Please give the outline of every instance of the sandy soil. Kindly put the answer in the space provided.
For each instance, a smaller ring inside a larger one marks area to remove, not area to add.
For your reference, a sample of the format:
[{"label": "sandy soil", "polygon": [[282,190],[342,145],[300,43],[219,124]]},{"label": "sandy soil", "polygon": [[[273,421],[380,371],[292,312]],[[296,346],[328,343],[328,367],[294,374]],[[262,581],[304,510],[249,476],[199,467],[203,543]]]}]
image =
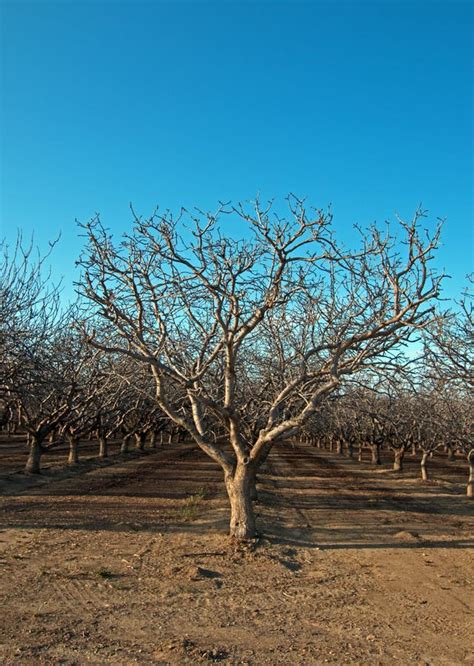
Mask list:
[{"label": "sandy soil", "polygon": [[464,497],[464,468],[453,466],[435,482],[421,484],[410,467],[405,477],[304,446],[276,449],[259,480],[258,522],[263,536],[257,543],[243,547],[230,542],[226,535],[228,511],[218,468],[188,443],[123,460],[116,456],[107,467],[85,463],[74,473],[49,469],[40,481],[4,475],[0,535],[1,598],[0,633],[0,664],[191,664],[219,662],[225,664],[474,664],[473,628],[474,573],[473,502]]}]

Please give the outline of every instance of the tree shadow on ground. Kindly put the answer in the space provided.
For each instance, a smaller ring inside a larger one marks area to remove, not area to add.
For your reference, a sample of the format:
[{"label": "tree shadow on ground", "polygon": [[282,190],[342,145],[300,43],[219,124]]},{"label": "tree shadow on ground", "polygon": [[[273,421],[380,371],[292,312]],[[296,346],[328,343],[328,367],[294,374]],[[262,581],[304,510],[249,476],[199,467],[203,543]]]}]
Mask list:
[{"label": "tree shadow on ground", "polygon": [[381,541],[353,540],[345,542],[341,542],[315,543],[314,541],[303,538],[298,538],[297,531],[290,528],[286,531],[286,535],[281,532],[276,533],[270,529],[264,537],[269,543],[303,548],[315,549],[323,551],[328,550],[347,550],[370,549],[415,549],[424,550],[433,548],[440,549],[474,549],[474,538],[470,539],[444,540],[422,540],[415,542],[394,541],[394,540]]},{"label": "tree shadow on ground", "polygon": [[[474,542],[457,528],[466,529],[472,513],[473,503],[459,494],[449,494],[439,486],[422,486],[414,480],[397,487],[397,478],[366,471],[362,482],[350,465],[336,457],[327,457],[308,447],[299,447],[295,450],[277,449],[276,455],[260,476],[259,492],[260,500],[256,506],[259,527],[266,536],[277,543],[310,548],[470,548]],[[4,499],[0,521],[0,529],[18,528],[24,530],[46,529],[95,531],[176,532],[205,535],[214,532],[227,533],[229,511],[220,468],[194,447],[184,445],[117,466],[99,467],[73,478],[64,478]],[[397,537],[403,530],[408,534]]]}]

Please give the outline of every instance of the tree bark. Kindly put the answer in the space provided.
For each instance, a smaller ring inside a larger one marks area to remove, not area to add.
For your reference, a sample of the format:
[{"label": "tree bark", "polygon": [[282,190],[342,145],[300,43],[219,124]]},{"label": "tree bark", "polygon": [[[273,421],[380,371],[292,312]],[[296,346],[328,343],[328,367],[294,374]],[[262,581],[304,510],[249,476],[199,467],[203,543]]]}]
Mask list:
[{"label": "tree bark", "polygon": [[258,469],[254,468],[250,470],[250,479],[249,483],[250,487],[250,499],[255,502],[258,501],[258,494],[256,485],[257,483],[257,470]]},{"label": "tree bark", "polygon": [[395,449],[394,452],[394,457],[393,470],[395,471],[402,472],[403,470],[403,463],[405,451],[403,447],[402,449]]},{"label": "tree bark", "polygon": [[131,434],[127,434],[123,436],[121,444],[120,453],[123,454],[128,454],[129,452],[129,448],[130,440],[132,435]]},{"label": "tree bark", "polygon": [[135,443],[135,448],[140,451],[143,451],[145,447],[146,437],[146,433],[144,432],[137,432],[139,433],[135,433],[135,439],[136,445]]},{"label": "tree bark", "polygon": [[28,459],[25,468],[25,472],[31,474],[40,474],[41,470],[41,456],[43,451],[40,439],[36,436],[31,436],[29,446],[30,444],[30,449]]},{"label": "tree bark", "polygon": [[155,449],[156,449],[157,445],[156,443],[157,439],[157,434],[155,431],[151,431],[150,438],[150,448]]},{"label": "tree bark", "polygon": [[106,436],[100,436],[99,439],[99,457],[102,458],[107,458],[108,456],[108,441]]},{"label": "tree bark", "polygon": [[342,456],[344,452],[343,449],[343,440],[341,439],[340,438],[337,442],[337,444],[336,453],[341,456]]},{"label": "tree bark", "polygon": [[429,480],[429,476],[427,468],[427,461],[429,456],[428,452],[423,451],[420,465],[421,469],[421,476],[422,480],[426,481]]},{"label": "tree bark", "polygon": [[374,444],[370,446],[371,450],[371,460],[372,464],[376,465],[380,465],[381,464],[380,455],[380,445],[378,444]]},{"label": "tree bark", "polygon": [[255,517],[252,502],[252,491],[255,486],[255,482],[256,468],[252,465],[238,462],[233,474],[226,474],[225,483],[231,506],[230,531],[230,536],[240,540],[250,539],[256,536],[256,528]]},{"label": "tree bark", "polygon": [[79,439],[77,436],[71,435],[69,437],[69,447],[68,464],[72,465],[73,464],[77,464],[79,461]]},{"label": "tree bark", "polygon": [[469,477],[467,487],[467,497],[472,498],[474,497],[474,449],[470,451],[467,457],[469,468]]}]

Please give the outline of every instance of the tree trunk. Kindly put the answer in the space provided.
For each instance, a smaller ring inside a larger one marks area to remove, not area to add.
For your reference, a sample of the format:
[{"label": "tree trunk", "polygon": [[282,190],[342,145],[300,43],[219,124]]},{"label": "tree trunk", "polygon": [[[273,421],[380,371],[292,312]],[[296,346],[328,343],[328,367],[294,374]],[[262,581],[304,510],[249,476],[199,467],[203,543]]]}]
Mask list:
[{"label": "tree trunk", "polygon": [[227,474],[225,479],[226,487],[230,502],[231,508],[230,531],[231,536],[238,539],[250,539],[256,536],[256,530],[255,517],[252,502],[252,492],[255,486],[256,470],[254,466],[237,463],[235,470],[233,475]]},{"label": "tree trunk", "polygon": [[157,434],[155,431],[151,431],[150,438],[150,448],[155,449],[156,449],[157,445],[156,442],[157,438]]},{"label": "tree trunk", "polygon": [[359,443],[358,450],[358,461],[361,462],[363,461],[363,448],[362,443]]},{"label": "tree trunk", "polygon": [[40,474],[41,457],[43,449],[42,450],[41,440],[36,436],[31,436],[29,444],[30,448],[28,459],[25,468],[25,473],[36,474]]},{"label": "tree trunk", "polygon": [[348,444],[347,451],[348,449],[348,454],[349,458],[353,458],[354,450],[354,446],[352,441],[349,441]]},{"label": "tree trunk", "polygon": [[108,456],[108,441],[106,436],[100,436],[99,439],[99,457],[102,458],[107,458]]},{"label": "tree trunk", "polygon": [[73,464],[77,464],[79,461],[79,437],[72,435],[69,438],[69,449],[68,464],[72,465]]},{"label": "tree trunk", "polygon": [[452,462],[456,461],[456,457],[454,451],[454,449],[450,446],[447,447],[448,461]]},{"label": "tree trunk", "polygon": [[395,449],[394,452],[394,457],[393,470],[395,471],[402,472],[403,470],[403,463],[405,451],[403,447],[402,449]]},{"label": "tree trunk", "polygon": [[337,446],[336,453],[341,456],[343,455],[343,440],[341,439],[340,438],[337,442]]},{"label": "tree trunk", "polygon": [[121,444],[120,453],[123,454],[128,454],[129,452],[129,447],[131,436],[131,434],[127,434],[123,436]]},{"label": "tree trunk", "polygon": [[136,445],[135,443],[135,448],[140,451],[143,451],[145,447],[146,437],[146,433],[144,432],[138,432],[140,433],[135,433],[135,439]]},{"label": "tree trunk", "polygon": [[380,455],[380,445],[378,444],[374,444],[370,446],[371,450],[371,460],[372,464],[376,465],[380,465],[381,464]]},{"label": "tree trunk", "polygon": [[250,487],[250,499],[255,502],[259,501],[258,500],[258,494],[256,485],[257,483],[257,469],[255,468],[251,470],[250,471],[250,479],[249,483]]},{"label": "tree trunk", "polygon": [[469,468],[469,477],[467,487],[467,497],[472,498],[474,497],[474,450],[471,450],[467,457]]},{"label": "tree trunk", "polygon": [[423,451],[421,462],[420,464],[421,468],[421,476],[422,480],[427,481],[429,478],[427,467],[427,462],[429,454],[428,452]]}]

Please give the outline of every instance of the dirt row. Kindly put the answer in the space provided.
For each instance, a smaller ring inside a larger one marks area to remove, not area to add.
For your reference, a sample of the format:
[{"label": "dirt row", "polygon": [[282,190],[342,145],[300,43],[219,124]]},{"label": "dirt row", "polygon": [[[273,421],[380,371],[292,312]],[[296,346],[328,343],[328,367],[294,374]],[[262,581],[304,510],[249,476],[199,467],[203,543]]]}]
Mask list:
[{"label": "dirt row", "polygon": [[51,476],[36,487],[9,489],[2,501],[0,544],[2,609],[0,620],[1,664],[188,664],[216,662],[232,664],[447,664],[474,663],[471,643],[473,620],[473,504],[462,494],[461,477],[450,475],[425,485],[410,475],[406,478],[305,446],[280,447],[273,452],[259,482],[258,524],[263,536],[256,545],[238,546],[226,537],[228,510],[219,469],[190,444],[183,444],[110,465],[88,468],[67,477]]}]

